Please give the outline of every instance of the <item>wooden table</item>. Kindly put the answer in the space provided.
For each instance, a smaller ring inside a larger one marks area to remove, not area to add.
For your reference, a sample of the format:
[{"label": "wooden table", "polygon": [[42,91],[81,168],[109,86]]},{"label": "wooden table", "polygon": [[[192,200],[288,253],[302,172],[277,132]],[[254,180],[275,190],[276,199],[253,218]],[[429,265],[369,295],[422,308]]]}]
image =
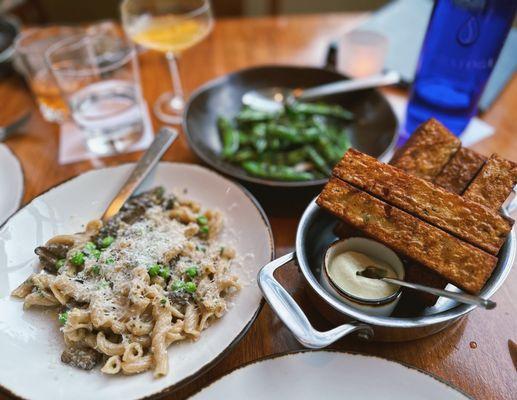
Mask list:
[{"label": "wooden table", "polygon": [[[509,340],[517,341],[517,275],[514,271],[495,297],[499,307],[493,311],[476,310],[453,327],[431,337],[406,343],[365,343],[346,337],[331,348],[371,354],[406,363],[432,373],[457,386],[477,399],[509,399],[517,396],[517,376],[509,348]],[[363,13],[251,19],[232,19],[218,20],[213,35],[183,56],[183,80],[187,93],[205,82],[228,72],[252,65],[267,63],[321,64],[327,43],[359,23],[365,17]],[[38,112],[34,112],[22,135],[9,139],[7,143],[20,159],[25,173],[25,185],[24,203],[60,182],[90,169],[136,160],[139,154],[100,159],[63,166],[57,164],[58,140],[58,127],[44,121]],[[213,369],[168,398],[182,399],[197,391],[203,386],[244,363],[269,355],[302,348],[266,304],[249,331],[238,345]],[[515,77],[496,102],[483,118],[497,129],[495,135],[477,144],[473,148],[487,155],[496,151],[503,156],[517,161],[517,120],[514,115],[517,108],[517,78]],[[165,60],[159,54],[148,52],[140,56],[144,95],[151,105],[160,93],[170,89]],[[20,79],[14,78],[0,82],[1,116],[12,115],[22,107],[27,106],[36,109]],[[302,288],[302,279],[293,265],[281,269],[280,277],[316,326],[323,330],[330,326],[314,309]],[[278,256],[293,249],[298,217],[271,217]],[[198,162],[183,137],[166,153],[164,160]],[[154,119],[155,128],[160,124]]]}]

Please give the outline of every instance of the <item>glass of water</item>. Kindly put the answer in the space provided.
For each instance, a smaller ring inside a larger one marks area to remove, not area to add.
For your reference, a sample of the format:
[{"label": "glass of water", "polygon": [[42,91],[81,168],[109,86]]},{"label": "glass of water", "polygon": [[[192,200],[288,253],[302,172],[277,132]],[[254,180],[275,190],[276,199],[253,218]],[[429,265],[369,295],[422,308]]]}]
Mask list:
[{"label": "glass of water", "polygon": [[139,82],[138,64],[134,47],[121,33],[99,33],[74,35],[58,42],[49,48],[45,55],[47,63],[59,86],[69,106],[73,120],[86,134],[87,145],[91,151],[97,154],[108,154],[122,151],[140,138],[144,128],[142,113],[142,97]]}]

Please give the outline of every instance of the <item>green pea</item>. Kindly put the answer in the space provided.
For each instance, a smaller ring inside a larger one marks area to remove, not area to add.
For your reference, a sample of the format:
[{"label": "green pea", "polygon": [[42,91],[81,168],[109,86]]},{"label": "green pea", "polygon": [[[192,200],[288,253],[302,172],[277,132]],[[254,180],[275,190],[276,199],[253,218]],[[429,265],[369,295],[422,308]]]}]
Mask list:
[{"label": "green pea", "polygon": [[103,248],[109,247],[114,241],[115,239],[111,236],[106,236],[106,237],[102,239],[101,244]]},{"label": "green pea", "polygon": [[89,254],[92,256],[97,260],[99,260],[99,259],[101,255],[101,251],[97,249],[95,249]]},{"label": "green pea", "polygon": [[173,291],[177,291],[182,290],[185,288],[185,282],[181,280],[178,280],[174,282],[173,283],[171,287],[172,287]]},{"label": "green pea", "polygon": [[87,242],[84,247],[85,252],[89,254],[95,250],[97,249],[95,244],[92,242]]},{"label": "green pea", "polygon": [[155,264],[149,267],[148,268],[148,273],[150,277],[155,277],[159,275],[161,267],[159,264]]},{"label": "green pea", "polygon": [[55,263],[57,269],[59,270],[60,269],[65,265],[66,261],[65,259],[59,259],[56,263],[56,265]]},{"label": "green pea", "polygon": [[186,283],[185,284],[185,290],[190,293],[194,293],[197,289],[197,287],[195,283],[193,282],[188,282]]},{"label": "green pea", "polygon": [[83,265],[85,260],[84,259],[84,254],[81,252],[77,252],[72,256],[70,260],[74,265],[79,266]]},{"label": "green pea", "polygon": [[68,312],[66,311],[62,313],[59,313],[58,318],[59,322],[63,325],[65,325],[67,321],[68,316]]},{"label": "green pea", "polygon": [[159,274],[163,279],[167,280],[169,278],[170,274],[170,268],[167,266],[161,266],[160,271],[159,269]]},{"label": "green pea", "polygon": [[194,278],[198,274],[198,270],[197,267],[194,266],[189,268],[185,271],[190,278]]},{"label": "green pea", "polygon": [[208,221],[207,217],[203,215],[201,215],[197,217],[197,223],[200,225],[207,225]]}]

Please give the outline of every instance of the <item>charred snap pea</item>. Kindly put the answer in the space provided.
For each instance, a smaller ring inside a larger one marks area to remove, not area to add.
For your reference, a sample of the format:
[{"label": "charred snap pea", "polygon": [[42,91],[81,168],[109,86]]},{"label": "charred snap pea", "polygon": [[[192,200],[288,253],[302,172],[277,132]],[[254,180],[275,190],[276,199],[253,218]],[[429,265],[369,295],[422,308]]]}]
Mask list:
[{"label": "charred snap pea", "polygon": [[232,121],[220,116],[217,122],[222,144],[222,157],[231,162],[242,167],[249,175],[275,180],[296,181],[309,180],[328,176],[333,166],[343,155],[350,146],[349,135],[346,129],[346,125],[353,114],[339,106],[320,103],[302,103],[294,102],[285,106],[281,112],[269,113],[244,107]]},{"label": "charred snap pea", "polygon": [[328,167],[326,162],[320,154],[311,146],[306,146],[305,150],[306,150],[307,154],[310,159],[314,164],[319,171],[328,176],[331,172],[330,168]]},{"label": "charred snap pea", "polygon": [[270,120],[275,118],[277,114],[275,113],[269,113],[261,111],[258,111],[248,107],[244,107],[241,111],[236,117],[236,120],[241,123],[252,122],[261,122]]},{"label": "charred snap pea", "polygon": [[314,179],[314,175],[312,173],[305,171],[299,171],[291,167],[279,165],[269,164],[249,161],[244,163],[243,164],[243,168],[252,175],[268,179],[291,181],[301,181]]},{"label": "charred snap pea", "polygon": [[239,146],[239,133],[231,124],[228,120],[222,117],[219,117],[217,122],[219,130],[221,133],[222,138],[223,146],[222,154],[224,158],[228,158],[232,156],[238,150]]},{"label": "charred snap pea", "polygon": [[350,120],[353,118],[353,114],[349,111],[345,109],[338,105],[330,105],[322,103],[298,103],[298,102],[289,105],[293,113],[298,113],[314,115],[318,115],[332,117],[341,119]]}]

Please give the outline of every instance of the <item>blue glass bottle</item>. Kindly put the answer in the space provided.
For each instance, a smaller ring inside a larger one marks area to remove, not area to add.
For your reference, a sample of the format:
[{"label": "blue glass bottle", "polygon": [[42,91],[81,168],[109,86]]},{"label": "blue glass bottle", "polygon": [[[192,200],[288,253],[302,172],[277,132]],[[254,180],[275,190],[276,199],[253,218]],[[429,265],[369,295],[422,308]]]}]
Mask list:
[{"label": "blue glass bottle", "polygon": [[405,129],[407,135],[411,134],[419,124],[432,117],[436,118],[457,135],[461,134],[469,121],[477,113],[477,104],[510,29],[516,12],[517,0],[436,0],[434,6],[421,52],[407,110]]}]

